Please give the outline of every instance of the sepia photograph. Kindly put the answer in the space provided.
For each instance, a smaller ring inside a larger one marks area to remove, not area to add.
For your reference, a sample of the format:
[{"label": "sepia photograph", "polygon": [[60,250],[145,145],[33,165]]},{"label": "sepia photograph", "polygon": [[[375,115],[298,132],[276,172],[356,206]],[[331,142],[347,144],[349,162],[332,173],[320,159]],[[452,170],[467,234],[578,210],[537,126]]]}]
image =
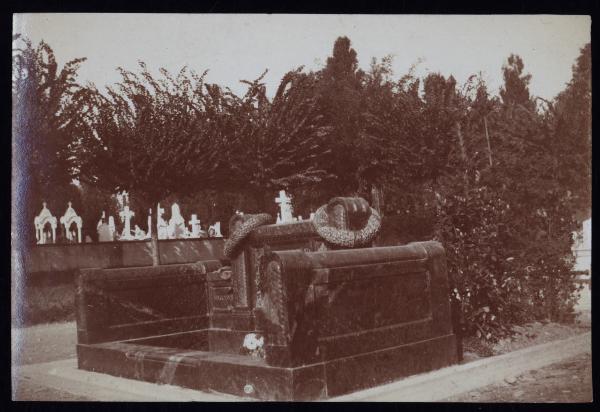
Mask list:
[{"label": "sepia photograph", "polygon": [[482,15],[78,13],[16,13],[12,15],[11,386],[12,401],[141,402],[241,402],[256,401],[510,403],[593,403],[591,286],[592,270],[592,91],[591,16],[574,14]]}]

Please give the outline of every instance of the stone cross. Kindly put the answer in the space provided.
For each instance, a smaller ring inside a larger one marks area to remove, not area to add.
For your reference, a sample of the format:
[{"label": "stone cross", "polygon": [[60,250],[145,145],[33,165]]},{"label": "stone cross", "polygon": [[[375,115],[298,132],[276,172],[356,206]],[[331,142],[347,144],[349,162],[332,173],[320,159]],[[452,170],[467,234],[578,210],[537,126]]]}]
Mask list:
[{"label": "stone cross", "polygon": [[135,213],[128,208],[130,207],[126,205],[123,211],[119,214],[124,224],[123,233],[122,231],[121,239],[126,240],[130,240],[133,238],[131,234],[130,222],[131,218],[135,216]]},{"label": "stone cross", "polygon": [[191,237],[196,237],[194,238],[200,237],[201,225],[201,221],[197,219],[197,214],[192,214],[191,220],[188,222],[191,226],[192,230],[191,231]]},{"label": "stone cross", "polygon": [[275,198],[275,202],[279,204],[280,209],[280,213],[278,223],[287,223],[295,221],[292,214],[292,209],[291,198],[289,198],[284,190],[280,190],[278,198]]},{"label": "stone cross", "polygon": [[60,219],[60,223],[64,226],[67,238],[69,241],[73,241],[73,233],[71,233],[70,228],[72,224],[75,224],[77,229],[77,242],[80,243],[82,242],[81,232],[82,224],[82,219],[75,211],[72,207],[72,202],[68,201],[68,207],[64,215]]},{"label": "stone cross", "polygon": [[47,208],[47,203],[43,201],[43,207],[39,215],[34,218],[34,224],[36,231],[36,238],[38,244],[43,244],[48,243],[49,239],[45,236],[44,229],[47,224],[50,224],[51,229],[52,233],[51,240],[54,244],[56,240],[56,233],[57,221],[56,217],[52,216],[51,212]]}]

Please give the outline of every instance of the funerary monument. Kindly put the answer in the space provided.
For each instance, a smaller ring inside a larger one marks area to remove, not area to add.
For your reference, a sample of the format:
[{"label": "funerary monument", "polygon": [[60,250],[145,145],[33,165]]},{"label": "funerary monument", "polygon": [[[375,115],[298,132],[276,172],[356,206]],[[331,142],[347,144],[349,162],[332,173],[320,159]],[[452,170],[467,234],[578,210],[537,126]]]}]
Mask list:
[{"label": "funerary monument", "polygon": [[457,344],[451,321],[444,249],[438,242],[419,242],[401,246],[372,247],[381,224],[380,216],[363,198],[335,198],[317,210],[312,220],[275,224],[275,219],[267,214],[235,214],[230,222],[230,235],[224,246],[225,261],[216,259],[187,264],[124,268],[83,270],[77,279],[78,368],[150,382],[173,384],[202,391],[213,391],[264,400],[315,400],[324,399],[387,383],[411,375],[443,367],[457,362]]}]

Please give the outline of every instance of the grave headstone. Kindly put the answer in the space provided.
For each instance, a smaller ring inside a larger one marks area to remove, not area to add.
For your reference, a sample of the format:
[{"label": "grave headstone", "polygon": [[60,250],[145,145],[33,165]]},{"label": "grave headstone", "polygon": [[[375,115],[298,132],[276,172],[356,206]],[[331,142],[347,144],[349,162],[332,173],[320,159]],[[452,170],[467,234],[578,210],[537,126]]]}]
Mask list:
[{"label": "grave headstone", "polygon": [[165,211],[165,209],[160,207],[160,203],[158,203],[157,208],[157,233],[158,239],[166,239],[169,237],[168,234],[168,225],[166,221],[163,217],[163,215]]},{"label": "grave headstone", "polygon": [[169,239],[176,239],[185,237],[186,228],[185,225],[185,221],[182,215],[181,216],[179,205],[175,202],[171,207],[171,217],[169,221],[168,229]]},{"label": "grave headstone", "polygon": [[221,224],[219,220],[209,227],[209,237],[222,238],[223,236],[221,233],[221,227],[220,229]]},{"label": "grave headstone", "polygon": [[150,208],[148,212],[147,225],[148,228],[147,233],[147,238],[151,238],[152,236],[152,209]]},{"label": "grave headstone", "polygon": [[[47,203],[43,201],[43,207],[39,215],[34,218],[34,224],[36,231],[37,244],[55,243],[56,239],[56,233],[57,221],[56,217],[52,216],[51,212],[47,208]],[[51,230],[51,234],[45,231],[46,225],[50,225]]]},{"label": "grave headstone", "polygon": [[113,235],[114,231],[110,228],[109,224],[105,222],[103,222],[98,228],[97,232],[98,234],[98,241],[101,242],[111,242],[114,240]]},{"label": "grave headstone", "polygon": [[113,216],[109,216],[108,225],[110,232],[110,240],[108,241],[114,241],[116,237],[116,228],[115,221]]}]

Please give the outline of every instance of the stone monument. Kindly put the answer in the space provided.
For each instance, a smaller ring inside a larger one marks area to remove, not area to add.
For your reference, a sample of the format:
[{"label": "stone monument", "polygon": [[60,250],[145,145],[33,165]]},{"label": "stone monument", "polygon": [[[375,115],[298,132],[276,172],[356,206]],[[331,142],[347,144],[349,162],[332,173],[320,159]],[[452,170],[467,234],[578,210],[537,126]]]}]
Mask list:
[{"label": "stone monument", "polygon": [[201,236],[201,221],[197,219],[197,214],[192,214],[191,220],[188,222],[191,226],[191,233],[190,237],[197,238]]},{"label": "stone monument", "polygon": [[223,236],[221,233],[221,225],[220,221],[217,221],[217,222],[209,227],[209,237],[220,238],[224,237]]},{"label": "stone monument", "polygon": [[119,214],[121,220],[124,224],[122,233],[119,240],[133,240],[134,238],[131,232],[131,218],[135,216],[134,212],[130,210],[128,205],[125,205],[123,209]]},{"label": "stone monument", "polygon": [[[51,212],[47,208],[47,203],[43,201],[43,207],[39,215],[34,218],[34,224],[36,231],[36,236],[37,244],[56,243],[56,233],[57,221],[56,217],[52,216]],[[46,225],[50,225],[51,231],[51,239],[46,235],[45,230]]]},{"label": "stone monument", "polygon": [[149,208],[147,222],[147,237],[149,240],[152,236],[152,210],[153,209]]},{"label": "stone monument", "polygon": [[168,238],[173,239],[184,238],[186,230],[185,220],[181,214],[179,206],[176,202],[171,207],[171,217],[169,221],[168,230]]},{"label": "stone monument", "polygon": [[110,241],[114,241],[116,236],[116,228],[115,221],[113,216],[109,216],[108,225],[110,233]]},{"label": "stone monument", "polygon": [[234,215],[230,222],[230,236],[223,249],[226,260],[207,260],[190,264],[149,267],[82,270],[77,280],[78,368],[129,378],[265,400],[316,400],[342,395],[457,363],[458,351],[450,313],[448,282],[444,249],[438,242],[417,242],[402,246],[372,247],[382,222],[379,215],[363,198],[335,198],[317,210],[313,220],[276,224],[269,214]]},{"label": "stone monument", "polygon": [[157,233],[158,239],[168,239],[169,236],[168,231],[168,225],[164,218],[162,217],[165,211],[165,209],[160,207],[160,203],[158,203],[157,208]]},{"label": "stone monument", "polygon": [[77,238],[76,239],[77,243],[82,243],[81,229],[82,227],[82,219],[75,211],[72,207],[72,204],[69,200],[67,209],[64,215],[60,218],[60,222],[64,227],[66,234],[67,240],[71,242],[75,241],[73,234],[70,228],[75,223],[77,232],[76,233]]}]

